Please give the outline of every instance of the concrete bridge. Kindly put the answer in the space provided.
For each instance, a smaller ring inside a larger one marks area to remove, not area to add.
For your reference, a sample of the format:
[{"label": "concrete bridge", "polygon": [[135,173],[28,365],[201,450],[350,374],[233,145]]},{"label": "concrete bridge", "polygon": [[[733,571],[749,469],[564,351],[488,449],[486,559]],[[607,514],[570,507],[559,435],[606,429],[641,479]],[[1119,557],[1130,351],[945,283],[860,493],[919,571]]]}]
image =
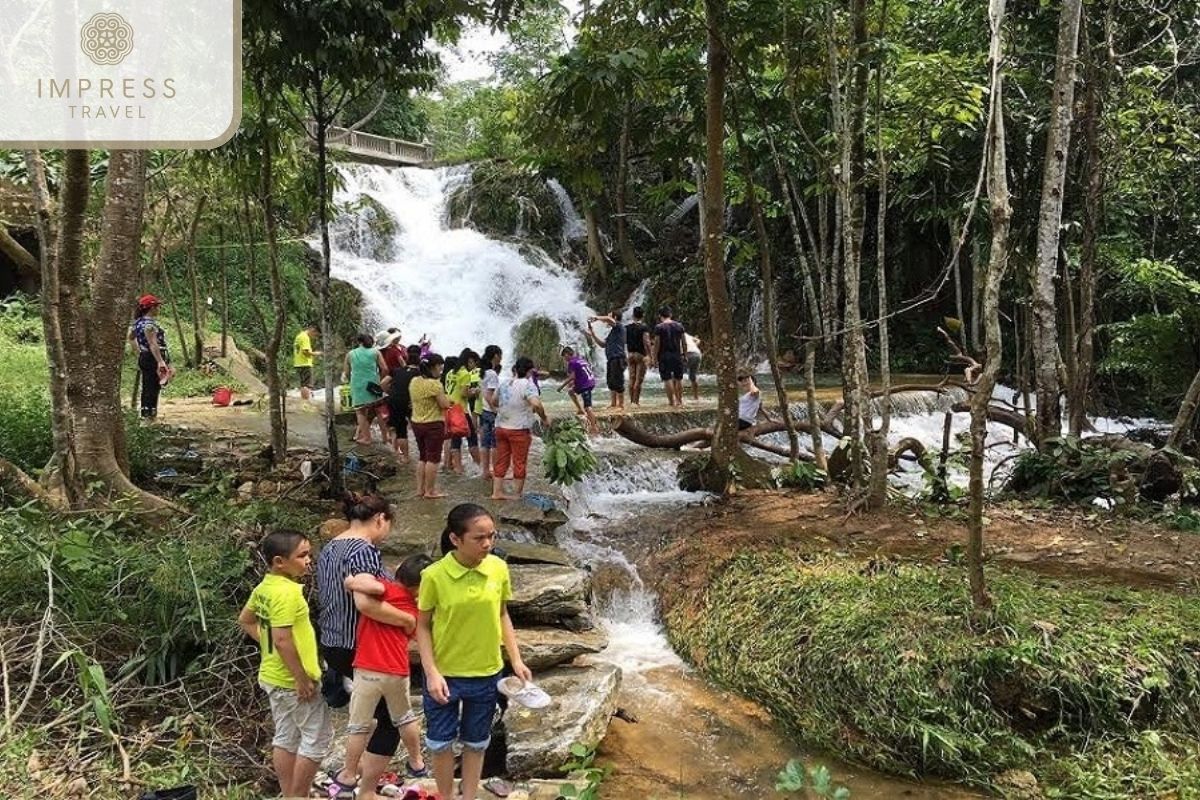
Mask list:
[{"label": "concrete bridge", "polygon": [[[417,143],[331,126],[327,130],[327,147],[348,153],[353,160],[388,166],[420,166],[433,162],[433,147],[429,142]],[[310,120],[307,125],[310,136],[316,138],[316,123]]]}]

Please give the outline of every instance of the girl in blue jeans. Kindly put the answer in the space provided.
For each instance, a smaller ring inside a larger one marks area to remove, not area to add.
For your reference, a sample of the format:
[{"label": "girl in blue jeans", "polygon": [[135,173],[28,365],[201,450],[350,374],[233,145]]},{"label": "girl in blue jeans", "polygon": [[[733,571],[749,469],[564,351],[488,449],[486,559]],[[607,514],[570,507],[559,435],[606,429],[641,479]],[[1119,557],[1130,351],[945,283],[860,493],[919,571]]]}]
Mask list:
[{"label": "girl in blue jeans", "polygon": [[497,706],[503,663],[500,648],[505,647],[514,674],[528,683],[533,677],[521,657],[507,606],[512,594],[508,565],[491,553],[496,537],[495,521],[487,510],[475,504],[460,504],[450,511],[443,537],[454,548],[423,571],[418,604],[417,638],[425,677],[423,704],[426,717],[426,737],[440,796],[452,797],[454,778],[453,743],[457,740],[463,744],[460,795],[464,800],[475,800],[482,772],[484,755],[490,741],[492,721]]}]

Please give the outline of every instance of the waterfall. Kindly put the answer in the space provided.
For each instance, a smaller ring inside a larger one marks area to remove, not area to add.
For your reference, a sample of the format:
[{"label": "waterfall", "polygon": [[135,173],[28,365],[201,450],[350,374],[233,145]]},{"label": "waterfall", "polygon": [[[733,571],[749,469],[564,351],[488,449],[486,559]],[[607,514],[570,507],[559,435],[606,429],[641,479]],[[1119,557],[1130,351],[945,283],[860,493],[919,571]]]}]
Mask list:
[{"label": "waterfall", "polygon": [[573,202],[564,187],[555,179],[550,179],[546,182],[548,187],[556,199],[560,210],[563,223],[563,237],[564,247],[569,247],[569,242],[586,238],[587,233],[586,223],[578,212]]},{"label": "waterfall", "polygon": [[[646,301],[648,288],[650,283],[649,279],[643,279],[632,293],[622,308],[622,321],[626,323],[631,322],[633,318],[633,309],[640,306],[644,307]],[[654,316],[649,310],[643,309],[651,320]]]},{"label": "waterfall", "polygon": [[[470,168],[423,169],[354,165],[340,168],[342,187],[335,196],[335,202],[346,209],[334,224],[331,275],[356,287],[363,294],[363,316],[369,330],[397,325],[402,331],[406,345],[427,333],[437,351],[448,355],[468,346],[480,352],[486,344],[497,344],[505,351],[506,363],[512,363],[513,331],[521,321],[538,314],[556,321],[564,340],[582,340],[581,326],[592,312],[584,302],[578,277],[538,249],[493,240],[476,230],[448,227],[448,200],[452,193],[470,179]],[[362,231],[365,214],[376,213],[372,205],[384,211],[396,222],[391,247],[381,247]]]}]

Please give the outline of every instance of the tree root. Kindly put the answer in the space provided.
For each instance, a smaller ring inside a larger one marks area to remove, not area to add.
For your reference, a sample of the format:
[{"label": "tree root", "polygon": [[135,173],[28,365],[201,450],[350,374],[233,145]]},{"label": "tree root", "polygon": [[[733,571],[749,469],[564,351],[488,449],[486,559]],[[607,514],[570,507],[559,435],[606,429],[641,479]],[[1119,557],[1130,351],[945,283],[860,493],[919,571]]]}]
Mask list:
[{"label": "tree root", "polygon": [[21,502],[36,501],[50,509],[58,511],[66,508],[65,500],[62,496],[47,490],[17,466],[0,457],[0,495]]}]

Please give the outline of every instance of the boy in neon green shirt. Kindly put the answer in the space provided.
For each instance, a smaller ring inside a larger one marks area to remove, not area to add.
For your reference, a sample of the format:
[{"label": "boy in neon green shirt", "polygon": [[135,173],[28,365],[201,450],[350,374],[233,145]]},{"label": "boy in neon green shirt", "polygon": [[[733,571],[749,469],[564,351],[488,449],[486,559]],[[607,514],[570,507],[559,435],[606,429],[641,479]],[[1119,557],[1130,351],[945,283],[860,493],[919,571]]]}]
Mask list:
[{"label": "boy in neon green shirt", "polygon": [[238,618],[239,626],[260,645],[259,683],[268,696],[275,727],[273,742],[273,763],[283,797],[307,797],[314,776],[331,743],[333,731],[328,708],[316,689],[321,674],[315,633],[299,579],[310,570],[311,546],[303,534],[293,531],[277,531],[266,535],[259,549],[270,570],[255,588]]}]

